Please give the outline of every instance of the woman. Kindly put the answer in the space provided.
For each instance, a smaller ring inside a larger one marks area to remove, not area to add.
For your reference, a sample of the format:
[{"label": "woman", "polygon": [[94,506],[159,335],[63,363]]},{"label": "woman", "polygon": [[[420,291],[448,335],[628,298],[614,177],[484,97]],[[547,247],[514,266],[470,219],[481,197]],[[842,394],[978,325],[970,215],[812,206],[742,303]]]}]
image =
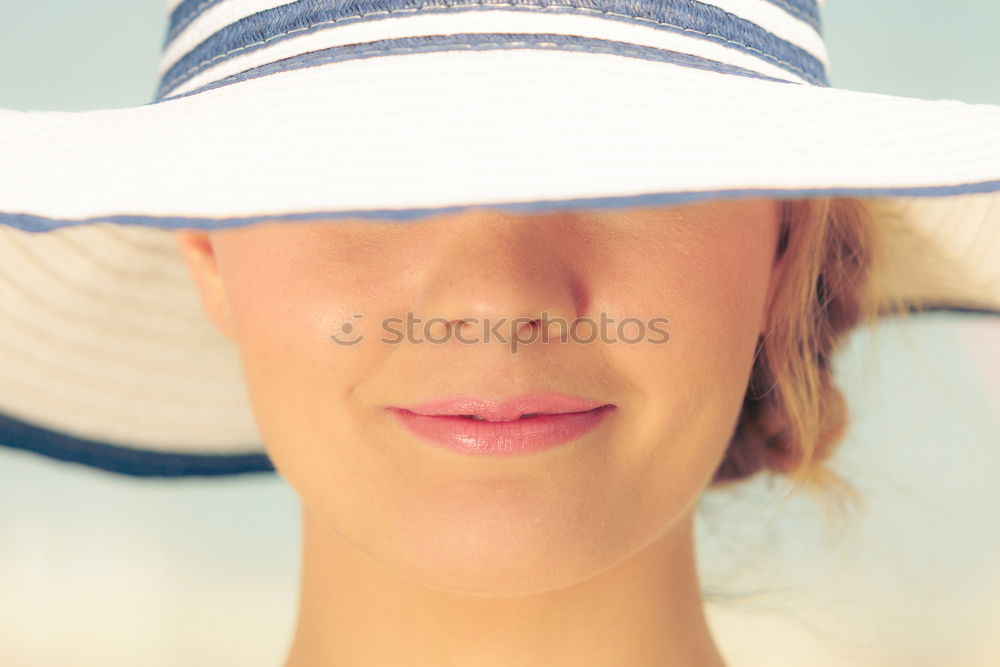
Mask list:
[{"label": "woman", "polygon": [[[946,198],[997,191],[996,111],[844,95],[824,88],[810,2],[790,4],[786,16],[762,2],[739,17],[723,6],[672,3],[633,10],[629,21],[612,5],[543,14],[529,7],[485,11],[392,9],[408,26],[317,2],[264,8],[240,18],[180,3],[175,12],[159,98],[139,133],[115,114],[79,120],[71,135],[101,136],[88,161],[68,178],[68,205],[42,201],[43,180],[22,168],[3,208],[6,223],[34,231],[97,219],[203,229],[177,235],[206,314],[237,349],[255,422],[271,462],[302,498],[306,543],[299,623],[287,664],[721,664],[702,617],[692,554],[690,511],[709,483],[739,480],[764,468],[813,478],[840,435],[843,415],[827,362],[840,336],[877,307],[900,301],[989,308],[997,295],[970,279],[929,294],[917,279],[944,265],[910,226],[895,228],[884,214],[874,226],[854,199],[794,200],[819,194],[935,194]],[[202,357],[159,355],[162,388],[198,387],[198,401],[142,419],[122,403],[127,381],[104,393],[120,416],[104,450],[86,437],[93,464],[113,468],[135,456],[119,445],[171,452],[182,473],[205,473],[222,458],[197,458],[238,442],[239,425],[212,418],[210,390],[165,366],[224,355],[203,334],[188,346]],[[467,426],[468,417],[417,416],[418,404],[457,393],[486,401],[444,407],[517,423]],[[973,128],[904,146],[930,118],[959,117]],[[411,314],[432,325],[396,342],[377,339],[382,323]],[[608,322],[612,336],[590,340],[559,330],[562,322]],[[8,412],[29,416],[54,403],[10,391]],[[101,431],[96,418],[79,408],[58,412],[81,433]],[[10,116],[7,136],[34,138],[38,120]],[[159,237],[115,230],[103,242],[124,246]],[[598,405],[544,405],[537,393],[555,392]],[[34,449],[67,442],[36,426]],[[832,146],[814,133],[840,115]],[[886,275],[878,300],[869,294],[871,269]],[[502,317],[509,325],[506,341],[484,337]],[[990,222],[972,211],[943,229]],[[72,144],[48,159],[73,170]],[[336,37],[337,45],[294,42],[295,30],[310,39]],[[229,473],[260,465],[229,455]],[[161,308],[157,327],[174,327],[171,309]],[[57,117],[38,136],[67,132]],[[522,416],[561,409],[583,417]],[[32,247],[11,233],[11,244],[25,256]],[[338,94],[310,106],[325,85]],[[238,108],[260,114],[240,126]],[[961,143],[967,132],[981,138],[979,147]],[[173,341],[194,327],[167,330]],[[433,30],[414,22],[434,16]],[[660,192],[659,207],[642,198]]]},{"label": "woman", "polygon": [[[692,542],[692,511],[701,492],[713,481],[739,480],[763,468],[804,475],[817,471],[840,433],[845,417],[827,362],[839,335],[855,322],[863,309],[874,232],[861,207],[849,199],[785,204],[765,199],[664,207],[519,216],[473,209],[404,226],[358,222],[262,225],[218,232],[186,231],[178,236],[208,315],[239,347],[253,409],[271,460],[302,498],[305,551],[298,626],[288,665],[427,664],[722,665],[703,616]],[[515,413],[537,412],[546,406],[563,417],[527,417],[471,425],[469,418],[419,414],[472,412],[523,397]],[[389,341],[379,345],[330,347],[328,336],[355,313],[365,316],[350,338]],[[369,322],[403,321],[412,310],[418,323],[399,345]],[[434,410],[412,406],[455,394],[471,401]],[[655,319],[668,320],[669,337],[637,333]],[[540,394],[586,399],[586,404],[546,403]],[[485,333],[503,317],[511,324],[488,344]],[[541,315],[579,325],[561,333]],[[610,322],[600,339],[587,345],[600,321]],[[425,323],[440,317],[441,332]],[[635,331],[617,327],[628,317]]]}]

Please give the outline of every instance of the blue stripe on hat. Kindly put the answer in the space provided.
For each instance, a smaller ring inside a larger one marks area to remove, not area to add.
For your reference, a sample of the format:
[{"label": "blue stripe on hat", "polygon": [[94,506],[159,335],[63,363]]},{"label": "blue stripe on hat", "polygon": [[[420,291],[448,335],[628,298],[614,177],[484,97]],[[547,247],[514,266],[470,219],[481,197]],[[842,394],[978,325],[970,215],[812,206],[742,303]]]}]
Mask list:
[{"label": "blue stripe on hat", "polygon": [[260,222],[327,220],[342,218],[371,218],[389,222],[415,220],[429,216],[458,212],[473,207],[528,212],[586,208],[649,207],[695,203],[700,201],[757,198],[795,199],[821,197],[933,197],[1000,192],[1000,179],[952,185],[879,187],[835,187],[722,189],[701,191],[677,191],[631,195],[516,202],[482,203],[425,208],[385,209],[360,209],[298,213],[284,213],[225,217],[154,216],[127,214],[102,216],[80,219],[62,219],[19,213],[0,212],[0,224],[31,232],[45,232],[69,226],[102,222],[168,229],[192,228],[210,230],[244,226]]},{"label": "blue stripe on hat", "polygon": [[473,33],[400,38],[330,48],[306,53],[287,58],[241,72],[182,94],[156,99],[154,103],[181,98],[224,86],[271,74],[347,60],[370,58],[400,53],[415,53],[460,50],[529,49],[562,50],[597,53],[608,53],[669,63],[727,74],[746,76],[779,83],[797,84],[763,75],[738,67],[688,54],[609,40],[554,34],[516,34]]},{"label": "blue stripe on hat", "polygon": [[163,45],[164,50],[195,18],[223,0],[183,0],[172,12],[168,22],[168,26]]},{"label": "blue stripe on hat", "polygon": [[63,461],[77,463],[115,473],[145,477],[177,477],[229,475],[258,472],[274,472],[275,468],[266,453],[203,455],[159,452],[103,443],[75,437],[25,422],[0,413],[0,445],[29,451]]},{"label": "blue stripe on hat", "polygon": [[[164,49],[195,19],[222,0],[183,0],[172,12],[168,22],[168,28],[163,45]],[[816,0],[766,0],[813,27],[821,34],[822,29],[819,9]]]},{"label": "blue stripe on hat", "polygon": [[818,33],[822,34],[821,18],[817,1],[815,0],[766,0],[769,2],[781,8],[796,18],[801,20],[814,28]]},{"label": "blue stripe on hat", "polygon": [[170,91],[210,67],[242,54],[252,52],[286,38],[363,20],[368,21],[409,13],[523,9],[556,13],[583,13],[677,32],[715,42],[762,59],[795,74],[816,85],[828,85],[824,64],[803,49],[766,31],[752,22],[739,18],[716,7],[692,0],[663,0],[641,3],[634,0],[550,0],[545,4],[536,4],[521,0],[514,0],[509,4],[484,3],[480,0],[376,0],[366,5],[364,13],[359,13],[357,3],[347,3],[332,7],[327,0],[299,0],[295,2],[248,16],[218,31],[185,55],[164,73],[157,91],[157,99],[166,97]]}]

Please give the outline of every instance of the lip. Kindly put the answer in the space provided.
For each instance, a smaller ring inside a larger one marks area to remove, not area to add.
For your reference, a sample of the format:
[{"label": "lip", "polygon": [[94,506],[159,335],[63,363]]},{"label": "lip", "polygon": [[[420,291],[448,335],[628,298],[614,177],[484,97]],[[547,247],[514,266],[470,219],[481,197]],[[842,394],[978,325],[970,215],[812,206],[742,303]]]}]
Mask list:
[{"label": "lip", "polygon": [[419,415],[440,416],[476,415],[485,419],[495,421],[504,421],[517,419],[526,414],[538,413],[543,414],[561,414],[587,411],[607,404],[596,401],[554,392],[547,392],[523,395],[497,401],[473,396],[456,396],[443,398],[408,406],[395,406]]},{"label": "lip", "polygon": [[[450,397],[404,407],[394,406],[388,408],[402,425],[418,437],[463,453],[486,455],[522,454],[548,449],[578,438],[597,427],[615,409],[615,405],[556,393],[538,393],[499,401],[469,396]],[[461,415],[475,415],[484,419],[479,420]],[[525,417],[536,412],[538,416]]]}]

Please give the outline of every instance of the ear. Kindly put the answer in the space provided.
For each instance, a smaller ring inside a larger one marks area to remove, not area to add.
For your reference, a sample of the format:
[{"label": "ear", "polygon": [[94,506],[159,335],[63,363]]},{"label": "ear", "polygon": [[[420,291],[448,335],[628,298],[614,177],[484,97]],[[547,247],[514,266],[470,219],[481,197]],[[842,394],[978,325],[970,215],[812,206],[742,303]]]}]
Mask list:
[{"label": "ear", "polygon": [[209,233],[201,230],[180,230],[173,232],[181,254],[199,292],[203,310],[208,317],[222,333],[235,341],[235,336],[229,304],[219,272],[211,237]]}]

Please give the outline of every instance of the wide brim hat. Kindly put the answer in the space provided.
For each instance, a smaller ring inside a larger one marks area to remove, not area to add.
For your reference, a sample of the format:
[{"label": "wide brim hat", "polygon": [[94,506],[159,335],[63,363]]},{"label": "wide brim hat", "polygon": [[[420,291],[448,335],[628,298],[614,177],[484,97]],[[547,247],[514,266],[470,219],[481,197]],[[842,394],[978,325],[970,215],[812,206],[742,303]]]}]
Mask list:
[{"label": "wide brim hat", "polygon": [[813,0],[506,1],[384,0],[346,4],[329,0],[170,0],[156,99],[143,106],[80,112],[0,112],[0,443],[119,473],[160,476],[215,475],[273,470],[258,435],[241,376],[237,350],[206,318],[171,231],[179,228],[219,229],[258,223],[360,219],[405,224],[475,206],[527,213],[563,209],[656,206],[726,198],[851,196],[875,200],[887,241],[882,269],[885,304],[1000,314],[1000,107],[864,93],[829,87],[818,3]]}]

